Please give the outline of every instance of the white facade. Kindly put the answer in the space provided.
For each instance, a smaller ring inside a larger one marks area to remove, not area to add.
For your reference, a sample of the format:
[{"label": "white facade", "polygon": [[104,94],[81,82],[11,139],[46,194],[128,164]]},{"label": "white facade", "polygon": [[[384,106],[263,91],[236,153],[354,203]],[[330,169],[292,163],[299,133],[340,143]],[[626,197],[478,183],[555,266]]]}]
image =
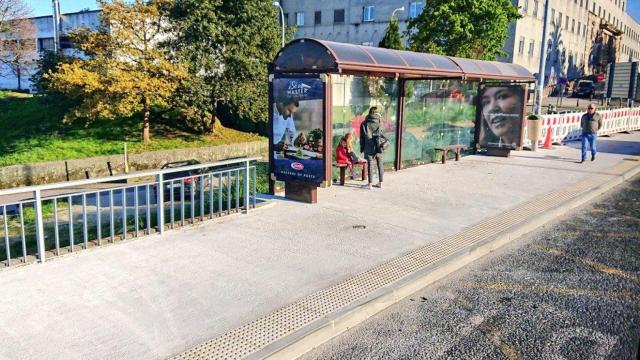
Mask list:
[{"label": "white facade", "polygon": [[[636,60],[640,59],[640,25],[626,11],[626,0],[550,0],[550,6],[547,43],[549,44],[545,75],[566,76],[571,80],[582,76],[595,74],[603,71],[607,62]],[[514,0],[514,4],[518,5],[523,16],[510,30],[510,37],[504,49],[509,54],[501,60],[520,64],[533,73],[538,73],[541,49],[545,0]]]},{"label": "white facade", "polygon": [[[594,62],[608,61],[610,57],[602,56],[603,48],[594,45],[594,40],[603,34],[606,41],[613,36],[616,61],[636,60],[640,58],[640,24],[626,13],[626,0],[550,0],[549,36],[546,40],[551,42],[553,50],[548,56],[548,64],[545,75],[566,76],[572,79],[595,73]],[[401,34],[406,28],[408,20],[421,12],[427,1],[388,0],[282,0],[282,5],[286,16],[285,23],[297,26],[295,38],[308,37],[363,45],[376,46],[384,35],[393,11],[403,6],[405,11],[397,11]],[[504,49],[507,54],[501,61],[516,63],[523,66],[533,73],[538,73],[541,48],[545,0],[512,0],[524,16],[512,26]]]},{"label": "white facade", "polygon": [[[67,34],[73,30],[81,28],[87,28],[93,30],[98,29],[100,24],[99,17],[100,10],[94,10],[92,11],[84,11],[73,13],[62,14],[60,25],[60,46],[62,51],[67,54],[73,54],[72,45]],[[54,28],[53,15],[30,18],[35,28],[35,39],[36,49],[32,58],[37,59],[40,53],[45,51],[54,49]],[[0,89],[18,89],[18,79],[7,69],[0,69],[0,74],[5,74],[5,76],[0,76]],[[30,89],[31,85],[30,78],[36,71],[35,64],[30,66],[28,70],[22,74],[20,83],[22,89]],[[0,67],[4,66],[0,63]]]},{"label": "white facade", "polygon": [[351,1],[337,0],[327,0],[323,1],[311,0],[281,0],[285,15],[285,21],[289,26],[297,25],[295,38],[305,37],[370,46],[377,46],[384,36],[394,10],[404,7],[404,11],[398,10],[394,14],[398,19],[401,34],[406,30],[407,23],[411,17],[415,17],[421,13],[426,1],[381,0],[355,0]]}]

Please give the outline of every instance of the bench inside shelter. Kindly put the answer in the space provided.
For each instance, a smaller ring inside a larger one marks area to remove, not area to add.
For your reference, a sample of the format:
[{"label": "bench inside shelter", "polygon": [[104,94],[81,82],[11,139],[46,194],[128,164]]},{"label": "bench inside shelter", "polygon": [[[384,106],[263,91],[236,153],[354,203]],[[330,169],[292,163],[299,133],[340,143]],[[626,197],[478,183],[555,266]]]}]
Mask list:
[{"label": "bench inside shelter", "polygon": [[467,149],[467,146],[461,145],[450,145],[448,146],[438,147],[434,149],[440,151],[441,151],[441,158],[442,164],[446,164],[447,156],[449,151],[455,151],[455,161],[459,161],[461,157],[461,152]]},{"label": "bench inside shelter", "polygon": [[[339,184],[344,186],[345,182],[346,172],[348,169],[348,165],[334,162],[332,166],[339,168],[340,173],[339,178]],[[361,168],[361,177],[362,181],[366,180],[367,178],[367,163],[365,162],[358,162],[353,164],[354,167],[360,166]]]}]

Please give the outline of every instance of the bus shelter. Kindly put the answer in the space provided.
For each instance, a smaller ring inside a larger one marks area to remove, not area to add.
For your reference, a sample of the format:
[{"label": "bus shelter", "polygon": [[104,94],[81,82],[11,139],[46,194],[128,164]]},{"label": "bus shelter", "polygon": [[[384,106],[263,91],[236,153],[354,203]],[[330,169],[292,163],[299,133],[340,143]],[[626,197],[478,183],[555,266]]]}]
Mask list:
[{"label": "bus shelter", "polygon": [[286,192],[306,194],[317,186],[330,186],[332,178],[332,165],[337,144],[346,133],[354,134],[356,150],[361,124],[372,105],[380,109],[385,134],[391,143],[384,155],[384,167],[395,170],[436,161],[439,156],[437,149],[449,145],[463,145],[471,152],[480,147],[502,147],[517,148],[521,146],[527,97],[526,84],[536,81],[533,75],[523,67],[515,64],[475,60],[423,53],[385,49],[306,38],[293,41],[280,50],[275,59],[269,66],[270,191],[274,191],[274,181],[279,180],[286,182]]}]

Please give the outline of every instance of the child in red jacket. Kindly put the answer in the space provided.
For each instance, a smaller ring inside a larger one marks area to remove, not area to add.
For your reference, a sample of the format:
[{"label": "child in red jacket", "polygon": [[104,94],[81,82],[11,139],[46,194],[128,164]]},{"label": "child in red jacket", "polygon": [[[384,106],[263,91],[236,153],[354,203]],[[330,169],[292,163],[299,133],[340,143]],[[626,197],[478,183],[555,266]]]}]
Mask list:
[{"label": "child in red jacket", "polygon": [[357,155],[353,152],[352,148],[353,136],[351,133],[347,133],[340,141],[339,145],[336,149],[336,162],[339,164],[347,164],[350,171],[350,176],[352,180],[355,175],[353,168],[353,163],[359,163],[363,160],[358,159]]}]

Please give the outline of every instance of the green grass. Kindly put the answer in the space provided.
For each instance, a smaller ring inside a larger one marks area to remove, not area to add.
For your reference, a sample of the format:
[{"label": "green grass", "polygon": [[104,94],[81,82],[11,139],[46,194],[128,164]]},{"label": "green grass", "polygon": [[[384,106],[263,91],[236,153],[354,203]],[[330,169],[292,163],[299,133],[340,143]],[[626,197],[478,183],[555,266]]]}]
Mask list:
[{"label": "green grass", "polygon": [[194,134],[171,123],[151,122],[152,141],[146,145],[142,141],[142,123],[136,118],[97,121],[90,123],[78,122],[70,124],[63,123],[64,110],[53,106],[47,106],[47,98],[38,98],[25,94],[0,90],[0,162],[0,166],[40,162],[83,158],[108,155],[122,154],[125,141],[127,143],[129,153],[196,147],[214,146],[231,143],[253,141],[263,139],[259,135],[247,133],[221,127],[220,131],[215,136]]}]

